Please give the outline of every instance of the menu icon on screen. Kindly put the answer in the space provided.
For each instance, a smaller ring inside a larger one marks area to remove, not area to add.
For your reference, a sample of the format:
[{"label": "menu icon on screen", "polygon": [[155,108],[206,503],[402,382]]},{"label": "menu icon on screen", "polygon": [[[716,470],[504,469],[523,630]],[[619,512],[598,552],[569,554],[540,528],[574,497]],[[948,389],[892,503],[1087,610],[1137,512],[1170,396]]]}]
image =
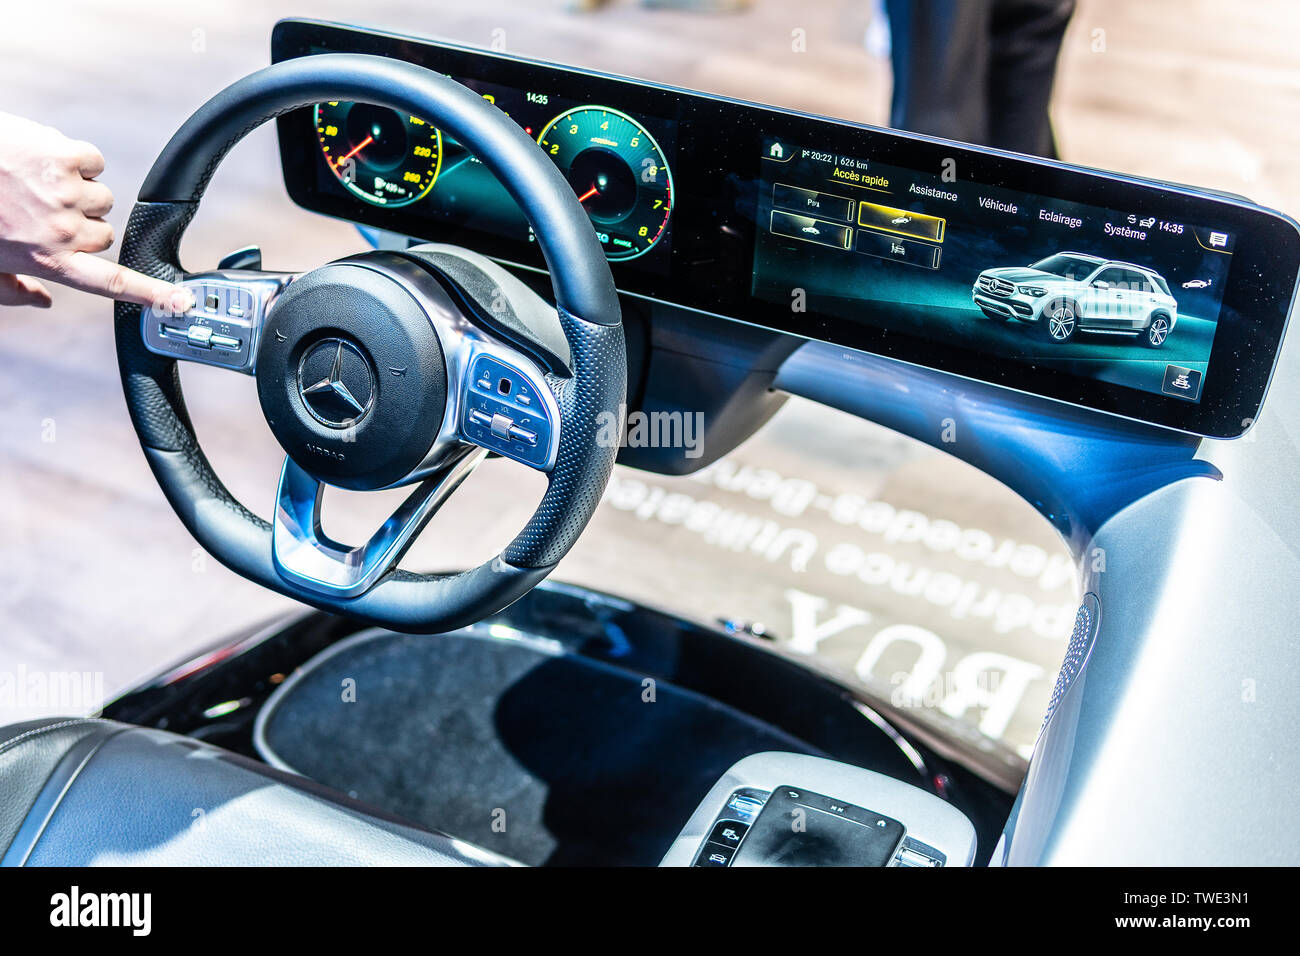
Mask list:
[{"label": "menu icon on screen", "polygon": [[1166,366],[1162,389],[1165,394],[1191,401],[1198,400],[1201,385],[1202,375],[1200,371],[1172,364]]}]

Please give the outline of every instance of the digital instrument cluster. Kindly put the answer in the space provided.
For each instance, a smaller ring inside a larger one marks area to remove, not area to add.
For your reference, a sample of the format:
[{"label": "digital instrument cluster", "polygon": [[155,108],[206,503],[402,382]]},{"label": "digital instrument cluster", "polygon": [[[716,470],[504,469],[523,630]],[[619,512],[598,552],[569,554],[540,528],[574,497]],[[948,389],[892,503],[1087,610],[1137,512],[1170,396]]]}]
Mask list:
[{"label": "digital instrument cluster", "polygon": [[[673,123],[659,119],[640,119],[607,105],[574,102],[550,92],[458,78],[515,119],[562,171],[591,220],[607,256],[612,261],[635,259],[648,253],[667,236],[673,206],[673,175],[664,144],[673,145]],[[422,118],[364,103],[330,102],[315,106],[313,120],[325,171],[338,185],[364,202],[389,209],[406,208],[414,215],[516,237],[531,236],[528,224],[499,182],[463,146]]]},{"label": "digital instrument cluster", "polygon": [[[728,319],[859,350],[1149,423],[1212,437],[1234,438],[1250,428],[1267,390],[1300,276],[1300,226],[1244,199],[808,115],[441,42],[306,20],[286,20],[276,25],[271,48],[276,61],[323,52],[366,53],[403,59],[452,77],[511,116],[563,172],[599,237],[620,293]],[[363,104],[333,102],[279,117],[281,164],[289,196],[307,209],[418,239],[460,244],[519,269],[545,272],[545,262],[523,213],[486,167],[432,122]]]},{"label": "digital instrument cluster", "polygon": [[437,180],[441,171],[442,137],[439,130],[417,117],[400,115],[396,111],[375,105],[335,101],[316,105],[313,118],[324,160],[330,171],[347,190],[366,202],[389,207],[405,206],[424,198]]}]

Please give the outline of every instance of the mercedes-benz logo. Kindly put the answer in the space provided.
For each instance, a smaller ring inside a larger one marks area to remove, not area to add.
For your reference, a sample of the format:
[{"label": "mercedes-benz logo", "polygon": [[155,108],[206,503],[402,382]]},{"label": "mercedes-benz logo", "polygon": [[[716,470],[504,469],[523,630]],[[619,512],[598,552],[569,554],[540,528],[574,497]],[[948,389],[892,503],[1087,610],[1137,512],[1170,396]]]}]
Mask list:
[{"label": "mercedes-benz logo", "polygon": [[355,425],[369,410],[374,398],[374,377],[368,361],[356,346],[340,338],[327,338],[317,343],[305,352],[299,364],[297,377],[298,391],[304,406],[317,421],[331,428],[344,429]]}]

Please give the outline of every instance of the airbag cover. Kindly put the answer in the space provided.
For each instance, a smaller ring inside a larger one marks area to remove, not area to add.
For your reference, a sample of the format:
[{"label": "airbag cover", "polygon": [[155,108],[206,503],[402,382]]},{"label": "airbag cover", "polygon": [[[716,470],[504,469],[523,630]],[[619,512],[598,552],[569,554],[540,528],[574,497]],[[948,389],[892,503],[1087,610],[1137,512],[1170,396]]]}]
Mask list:
[{"label": "airbag cover", "polygon": [[444,353],[430,319],[418,302],[398,281],[354,261],[327,265],[296,280],[274,305],[262,334],[257,361],[258,394],[266,419],[287,455],[319,481],[354,490],[372,490],[397,483],[420,465],[440,432],[446,409],[448,375]]}]

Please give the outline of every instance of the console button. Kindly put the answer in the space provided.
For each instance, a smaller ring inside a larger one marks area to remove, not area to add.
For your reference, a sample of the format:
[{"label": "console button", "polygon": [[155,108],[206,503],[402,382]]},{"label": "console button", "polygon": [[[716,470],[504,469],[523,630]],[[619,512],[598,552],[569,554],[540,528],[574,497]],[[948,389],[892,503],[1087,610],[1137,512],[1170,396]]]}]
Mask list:
[{"label": "console button", "polygon": [[898,852],[896,860],[899,867],[911,868],[924,867],[932,868],[942,866],[942,861],[905,843]]},{"label": "console button", "polygon": [[727,846],[710,841],[705,843],[694,865],[698,867],[725,867],[729,865],[735,851],[734,847]]},{"label": "console button", "polygon": [[722,820],[715,825],[709,837],[709,842],[732,847],[738,846],[748,828],[747,824],[729,820]]},{"label": "console button", "polygon": [[733,794],[727,805],[727,811],[733,813],[747,824],[753,820],[762,809],[767,796],[766,792],[760,795],[755,792],[738,792]]}]

